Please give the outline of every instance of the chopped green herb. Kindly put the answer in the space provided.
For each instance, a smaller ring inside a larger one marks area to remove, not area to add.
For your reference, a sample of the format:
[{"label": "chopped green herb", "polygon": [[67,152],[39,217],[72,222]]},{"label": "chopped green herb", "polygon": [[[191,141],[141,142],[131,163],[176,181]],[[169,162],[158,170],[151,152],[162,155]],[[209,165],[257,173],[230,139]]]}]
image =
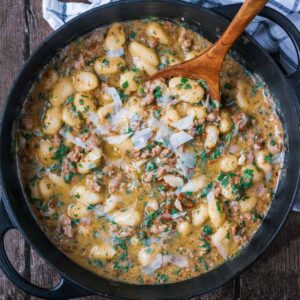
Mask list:
[{"label": "chopped green herb", "polygon": [[209,253],[211,251],[211,247],[208,241],[207,242],[204,238],[200,238],[201,242],[202,240],[202,245],[201,243],[200,248],[205,250],[206,253]]},{"label": "chopped green herb", "polygon": [[152,225],[155,219],[162,213],[162,209],[157,209],[159,210],[151,211],[146,213],[144,219],[144,226],[148,228],[150,228]]},{"label": "chopped green herb", "polygon": [[148,162],[146,166],[146,170],[147,172],[156,170],[157,168],[157,167],[156,163],[152,162]]},{"label": "chopped green herb", "polygon": [[196,134],[199,135],[203,134],[204,130],[204,126],[199,124],[196,126]]},{"label": "chopped green herb", "polygon": [[153,116],[157,119],[159,119],[161,116],[161,111],[159,109],[155,109],[154,111],[153,109]]},{"label": "chopped green herb", "polygon": [[125,89],[129,86],[129,85],[128,81],[126,81],[122,84],[122,88]]},{"label": "chopped green herb", "polygon": [[73,101],[74,97],[72,95],[68,97],[66,101],[66,104],[70,104],[74,102]]},{"label": "chopped green herb", "polygon": [[102,61],[102,64],[107,67],[109,66],[109,59],[108,61],[105,57]]},{"label": "chopped green herb", "polygon": [[211,181],[202,191],[200,196],[202,197],[206,197],[212,189],[213,188],[213,184]]},{"label": "chopped green herb", "polygon": [[72,172],[69,173],[64,176],[64,181],[69,184],[70,184],[75,174]]},{"label": "chopped green herb", "polygon": [[229,83],[226,82],[224,85],[224,88],[230,90],[234,87]]},{"label": "chopped green herb", "polygon": [[272,162],[273,154],[270,153],[264,157],[264,161],[268,163],[271,163]]},{"label": "chopped green herb", "polygon": [[210,226],[206,224],[203,226],[203,232],[205,236],[211,235],[213,231],[211,226]]},{"label": "chopped green herb", "polygon": [[69,149],[66,145],[65,146],[62,142],[54,154],[53,159],[56,160],[60,161],[60,163],[63,161],[64,157],[68,154],[69,150]]},{"label": "chopped green herb", "polygon": [[154,94],[156,98],[158,98],[162,97],[162,93],[161,88],[162,87],[158,86],[154,89]]},{"label": "chopped green herb", "polygon": [[135,33],[137,32],[131,31],[129,35],[129,38],[133,40],[134,39],[135,39],[137,34]]}]

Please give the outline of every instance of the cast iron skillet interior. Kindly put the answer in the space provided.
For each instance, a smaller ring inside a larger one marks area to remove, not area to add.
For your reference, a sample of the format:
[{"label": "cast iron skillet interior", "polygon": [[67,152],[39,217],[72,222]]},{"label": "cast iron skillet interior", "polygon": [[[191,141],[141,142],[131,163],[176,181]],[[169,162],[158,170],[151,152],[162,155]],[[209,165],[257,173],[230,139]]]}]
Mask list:
[{"label": "cast iron skillet interior", "polygon": [[[123,298],[146,299],[163,299],[189,297],[198,295],[220,286],[237,275],[256,259],[264,250],[274,237],[286,218],[296,193],[298,183],[300,158],[297,153],[300,143],[298,123],[299,119],[296,113],[298,106],[295,95],[288,80],[271,58],[249,37],[245,36],[238,41],[234,48],[244,60],[246,67],[260,76],[267,84],[275,98],[279,114],[284,126],[286,137],[287,150],[284,161],[285,171],[281,179],[269,211],[261,226],[248,245],[234,258],[217,268],[199,277],[173,284],[149,286],[128,284],[111,281],[100,277],[81,267],[69,259],[56,248],[42,232],[32,214],[20,182],[15,150],[14,129],[23,103],[31,87],[41,69],[55,54],[57,50],[65,46],[72,40],[98,27],[118,21],[123,21],[152,16],[173,19],[183,18],[186,23],[213,43],[228,24],[228,21],[214,12],[197,6],[185,3],[172,1],[142,1],[134,2],[123,1],[120,3],[112,3],[83,14],[70,22],[50,36],[30,58],[22,70],[12,89],[2,117],[0,158],[1,162],[1,182],[3,203],[9,217],[7,217],[1,202],[0,211],[2,219],[1,234],[0,264],[7,276],[16,284],[27,292],[41,297],[54,299],[81,296],[93,293]],[[55,267],[60,273],[63,279],[57,287],[49,290],[36,287],[24,281],[10,266],[4,253],[3,238],[6,230],[13,227],[18,228],[30,243],[46,261]],[[269,9],[264,12],[271,17],[277,14]],[[300,40],[299,35],[298,45],[299,50]]]}]

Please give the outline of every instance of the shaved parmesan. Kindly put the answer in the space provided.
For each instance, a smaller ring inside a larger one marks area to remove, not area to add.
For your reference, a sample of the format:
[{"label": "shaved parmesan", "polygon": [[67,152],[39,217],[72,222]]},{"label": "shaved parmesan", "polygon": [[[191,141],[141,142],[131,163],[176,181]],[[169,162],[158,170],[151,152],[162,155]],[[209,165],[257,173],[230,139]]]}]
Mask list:
[{"label": "shaved parmesan", "polygon": [[188,134],[183,131],[180,131],[180,132],[172,134],[170,137],[170,144],[173,149],[175,149],[179,147],[185,143],[193,139],[193,136],[192,136]]},{"label": "shaved parmesan", "polygon": [[178,120],[178,121],[172,123],[171,125],[177,129],[179,130],[183,130],[190,129],[193,125],[193,115],[187,115],[187,116],[183,118]]},{"label": "shaved parmesan", "polygon": [[109,143],[109,144],[114,145],[120,144],[125,141],[128,137],[132,135],[132,133],[127,133],[125,134],[113,136],[107,137],[103,139]]},{"label": "shaved parmesan", "polygon": [[120,57],[124,55],[124,48],[122,48],[115,50],[111,50],[107,52],[106,51],[106,56],[110,58],[119,57]]},{"label": "shaved parmesan", "polygon": [[150,139],[152,135],[152,131],[150,128],[146,128],[139,131],[135,132],[131,139],[133,143],[135,149],[138,150],[143,149],[147,144],[149,139]]},{"label": "shaved parmesan", "polygon": [[111,96],[113,100],[114,110],[115,113],[121,110],[122,108],[122,102],[119,94],[117,90],[113,87],[106,87],[105,86],[104,91]]}]

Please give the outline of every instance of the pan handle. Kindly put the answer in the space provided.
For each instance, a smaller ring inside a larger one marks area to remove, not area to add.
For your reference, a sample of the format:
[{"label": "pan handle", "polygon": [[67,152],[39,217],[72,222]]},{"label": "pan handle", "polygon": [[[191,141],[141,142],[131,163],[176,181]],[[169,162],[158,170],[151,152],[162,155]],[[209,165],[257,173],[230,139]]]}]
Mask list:
[{"label": "pan handle", "polygon": [[[290,75],[286,75],[287,80],[289,81],[298,100],[300,101],[300,32],[292,22],[287,18],[283,15],[277,11],[269,7],[265,7],[259,14],[259,15],[268,19],[274,22],[282,28],[283,28],[292,41],[296,50],[297,60],[298,58],[298,63],[296,71]],[[232,5],[227,5],[213,8],[214,11],[226,18],[232,19],[237,12],[241,5],[242,4],[230,4]],[[298,109],[299,116],[300,116],[299,103],[297,103],[296,106]]]},{"label": "pan handle", "polygon": [[0,202],[0,266],[2,270],[9,279],[12,282],[20,289],[31,295],[41,298],[46,299],[66,299],[78,297],[88,296],[92,294],[82,289],[68,280],[62,277],[59,283],[55,287],[48,289],[42,288],[34,285],[29,282],[22,277],[14,268],[10,262],[7,256],[4,245],[4,237],[7,231],[11,229],[16,229],[16,227],[10,219],[8,214],[5,208],[2,199]]}]

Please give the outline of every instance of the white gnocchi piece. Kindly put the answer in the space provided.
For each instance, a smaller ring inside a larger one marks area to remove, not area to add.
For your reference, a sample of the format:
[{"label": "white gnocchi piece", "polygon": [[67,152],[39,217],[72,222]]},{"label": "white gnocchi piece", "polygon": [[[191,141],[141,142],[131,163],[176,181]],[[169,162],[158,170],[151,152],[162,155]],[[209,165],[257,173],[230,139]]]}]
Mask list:
[{"label": "white gnocchi piece", "polygon": [[90,205],[95,205],[100,203],[103,202],[103,196],[97,193],[91,191],[86,187],[83,185],[76,185],[78,186],[74,186],[70,193],[73,198],[77,201],[87,206]]},{"label": "white gnocchi piece", "polygon": [[222,202],[218,199],[216,199],[211,192],[207,198],[208,202],[208,212],[211,222],[215,228],[218,228],[223,225],[226,220],[226,214],[224,206]]},{"label": "white gnocchi piece", "polygon": [[200,226],[209,218],[208,209],[208,205],[205,203],[200,203],[199,205],[192,210],[192,224],[195,226]]},{"label": "white gnocchi piece", "polygon": [[169,82],[169,87],[172,94],[181,101],[187,102],[193,104],[199,103],[203,98],[205,92],[204,91],[203,87],[198,84],[197,81],[190,79],[179,77],[173,77]]},{"label": "white gnocchi piece", "polygon": [[91,91],[98,87],[98,80],[97,76],[93,73],[85,71],[78,71],[73,77],[73,84],[77,92]]},{"label": "white gnocchi piece", "polygon": [[133,57],[137,57],[141,59],[142,60],[147,62],[155,67],[159,65],[159,59],[155,51],[141,43],[133,41],[129,45],[129,49],[132,56]]},{"label": "white gnocchi piece", "polygon": [[45,200],[49,200],[53,194],[54,192],[54,188],[52,183],[49,178],[44,178],[40,180],[38,184],[39,192],[43,199]]},{"label": "white gnocchi piece", "polygon": [[113,23],[108,30],[104,43],[105,48],[110,51],[117,50],[121,49],[125,43],[126,39],[125,29],[123,24],[119,23]]},{"label": "white gnocchi piece", "polygon": [[190,234],[192,230],[192,224],[186,221],[182,221],[177,224],[176,228],[179,234],[183,236],[186,236]]},{"label": "white gnocchi piece", "polygon": [[232,172],[236,170],[238,166],[238,160],[236,156],[232,154],[225,154],[221,159],[220,163],[220,167],[221,171],[226,172]]},{"label": "white gnocchi piece", "polygon": [[258,183],[262,181],[263,177],[262,173],[253,165],[253,164],[249,163],[245,165],[244,165],[241,170],[243,172],[248,169],[252,171],[252,176],[253,174],[252,179],[253,183]]},{"label": "white gnocchi piece", "polygon": [[91,214],[91,210],[88,210],[88,206],[85,205],[80,202],[75,202],[77,203],[71,203],[68,207],[67,211],[69,216],[72,218],[83,218],[88,216]]},{"label": "white gnocchi piece", "polygon": [[238,106],[244,111],[248,111],[250,107],[250,105],[247,93],[247,86],[243,81],[239,80],[237,82],[237,89],[236,98]]},{"label": "white gnocchi piece", "polygon": [[133,92],[138,90],[139,86],[135,79],[136,75],[136,73],[132,71],[127,71],[129,72],[125,72],[120,75],[120,87],[126,91],[124,92]]},{"label": "white gnocchi piece", "polygon": [[157,72],[157,68],[153,65],[147,61],[142,59],[138,57],[135,57],[134,59],[134,63],[138,69],[142,70],[143,71],[148,75],[150,76],[156,73]]},{"label": "white gnocchi piece", "polygon": [[270,174],[272,170],[272,166],[270,162],[268,162],[268,157],[270,154],[271,153],[266,150],[261,150],[256,153],[256,162],[259,168],[263,170],[265,174]]},{"label": "white gnocchi piece", "polygon": [[228,112],[223,110],[221,110],[220,115],[221,119],[220,122],[219,129],[221,133],[227,133],[231,130],[232,124],[230,116]]},{"label": "white gnocchi piece", "polygon": [[49,166],[53,164],[53,160],[54,150],[53,144],[50,140],[46,139],[44,139],[40,141],[37,152],[37,156],[40,163],[45,166]]},{"label": "white gnocchi piece", "polygon": [[225,259],[233,253],[236,248],[236,244],[232,238],[229,230],[230,226],[227,222],[226,224],[218,229],[211,237],[212,244],[215,246],[224,259]]},{"label": "white gnocchi piece", "polygon": [[138,260],[141,266],[145,267],[151,265],[151,264],[159,253],[160,253],[160,246],[156,244],[152,244],[152,245],[147,247],[143,247],[139,252],[138,256]]},{"label": "white gnocchi piece", "polygon": [[64,103],[67,99],[67,98],[71,96],[75,93],[75,89],[73,85],[72,80],[70,77],[63,77],[65,78],[61,78],[54,86],[52,91],[51,96],[49,100],[52,106],[59,106]]},{"label": "white gnocchi piece", "polygon": [[55,189],[60,189],[58,190],[65,191],[67,188],[68,190],[68,184],[65,182],[63,177],[58,175],[54,173],[49,173],[48,176],[50,180],[54,185]]},{"label": "white gnocchi piece", "polygon": [[191,115],[199,121],[203,121],[204,122],[207,115],[206,108],[203,106],[193,106],[189,108],[187,112],[188,115]]},{"label": "white gnocchi piece", "polygon": [[163,28],[163,26],[157,22],[150,22],[147,26],[146,31],[147,35],[151,36],[158,40],[160,44],[168,45],[170,40],[168,35]]},{"label": "white gnocchi piece", "polygon": [[108,58],[104,57],[101,57],[95,61],[94,68],[95,72],[99,75],[111,75],[119,73],[122,69],[126,67],[126,63],[124,59],[121,57],[112,57]]},{"label": "white gnocchi piece", "polygon": [[102,159],[103,154],[102,150],[98,148],[95,148],[86,154],[77,164],[77,168],[79,173],[82,174],[87,174],[91,172],[100,165],[101,157]]},{"label": "white gnocchi piece", "polygon": [[206,135],[204,144],[206,148],[210,149],[210,150],[215,148],[218,142],[219,138],[219,129],[214,125],[213,125],[210,124],[205,127],[205,131]]},{"label": "white gnocchi piece", "polygon": [[49,108],[46,112],[45,117],[43,124],[43,132],[47,135],[54,135],[58,133],[61,128],[63,124],[62,117],[62,112],[60,108],[58,107],[51,107],[53,108]]},{"label": "white gnocchi piece", "polygon": [[166,124],[170,125],[175,122],[179,120],[180,118],[180,116],[176,109],[173,108],[168,106],[165,111],[165,113],[162,117],[162,119]]},{"label": "white gnocchi piece", "polygon": [[181,177],[169,174],[167,176],[166,174],[163,178],[166,183],[172,187],[182,187],[184,183],[183,179]]},{"label": "white gnocchi piece", "polygon": [[77,112],[79,112],[84,115],[85,115],[89,112],[95,112],[96,108],[96,107],[93,101],[91,94],[90,94],[86,92],[79,92],[75,94],[73,102]]},{"label": "white gnocchi piece", "polygon": [[248,197],[250,198],[242,199],[243,200],[239,201],[240,211],[243,213],[249,212],[255,208],[257,202],[257,198],[255,197]]},{"label": "white gnocchi piece", "polygon": [[126,211],[119,211],[114,213],[113,215],[113,219],[118,225],[123,226],[136,226],[140,224],[142,220],[142,217],[140,212],[136,210],[128,210]]},{"label": "white gnocchi piece", "polygon": [[104,212],[106,213],[110,213],[117,209],[122,201],[122,200],[121,196],[116,195],[112,195],[106,199],[104,205]]},{"label": "white gnocchi piece", "polygon": [[102,107],[101,107],[97,110],[97,114],[100,121],[103,121],[108,118],[108,116],[114,112],[114,107],[113,103],[110,103],[106,105]]},{"label": "white gnocchi piece", "polygon": [[72,110],[70,106],[65,106],[63,109],[62,114],[62,118],[63,122],[69,126],[73,127],[74,126],[80,125],[82,121],[78,115]]},{"label": "white gnocchi piece", "polygon": [[167,66],[171,66],[176,65],[182,62],[179,58],[174,55],[173,55],[169,53],[167,53],[163,54],[160,58],[161,62],[162,65]]},{"label": "white gnocchi piece", "polygon": [[200,175],[200,176],[189,179],[188,181],[183,187],[181,191],[184,192],[197,192],[201,190],[205,187],[207,183],[207,179],[205,175]]},{"label": "white gnocchi piece", "polygon": [[96,245],[91,248],[90,253],[90,257],[94,259],[99,259],[110,260],[115,256],[116,252],[116,251],[112,245],[107,243],[103,242],[100,246]]}]

